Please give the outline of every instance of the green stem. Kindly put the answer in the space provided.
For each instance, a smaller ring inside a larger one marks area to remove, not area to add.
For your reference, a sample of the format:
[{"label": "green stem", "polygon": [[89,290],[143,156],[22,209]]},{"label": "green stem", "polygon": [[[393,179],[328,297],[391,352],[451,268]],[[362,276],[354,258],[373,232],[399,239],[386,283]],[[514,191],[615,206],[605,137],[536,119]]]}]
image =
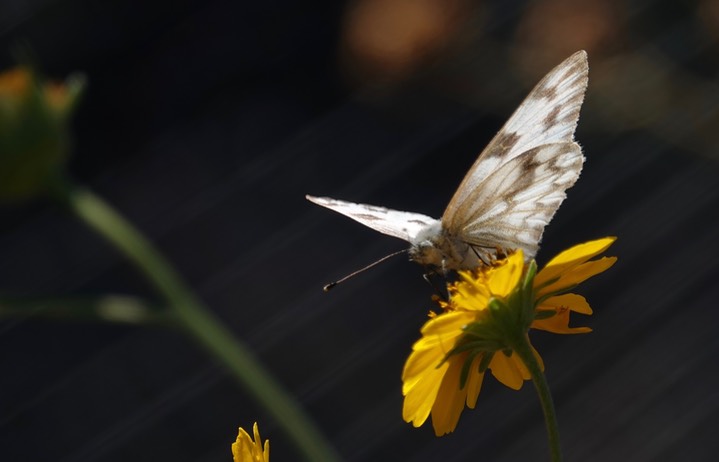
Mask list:
[{"label": "green stem", "polygon": [[60,184],[56,190],[60,197],[83,222],[111,243],[136,266],[154,286],[164,299],[180,326],[206,350],[222,363],[259,403],[273,415],[276,421],[294,441],[307,460],[316,461],[337,461],[339,457],[309,417],[292,397],[286,393],[264,368],[248,347],[235,337],[211,311],[207,309],[191,290],[187,287],[171,266],[145,237],[108,204],[89,190]]},{"label": "green stem", "polygon": [[552,397],[546,379],[532,348],[527,335],[526,334],[516,339],[512,347],[513,351],[520,357],[526,366],[531,376],[539,397],[540,402],[544,415],[548,438],[551,462],[562,462],[562,456],[557,419]]}]

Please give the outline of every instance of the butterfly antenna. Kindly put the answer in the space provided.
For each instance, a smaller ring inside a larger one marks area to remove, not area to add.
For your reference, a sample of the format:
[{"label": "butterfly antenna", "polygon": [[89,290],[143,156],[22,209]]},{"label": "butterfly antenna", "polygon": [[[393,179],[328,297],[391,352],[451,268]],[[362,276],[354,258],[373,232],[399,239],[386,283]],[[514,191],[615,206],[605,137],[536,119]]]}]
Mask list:
[{"label": "butterfly antenna", "polygon": [[324,292],[328,292],[337,285],[367,270],[381,263],[390,258],[403,253],[405,253],[410,249],[404,249],[385,256],[374,262],[364,267],[349,274],[338,280],[325,285],[323,288]]}]

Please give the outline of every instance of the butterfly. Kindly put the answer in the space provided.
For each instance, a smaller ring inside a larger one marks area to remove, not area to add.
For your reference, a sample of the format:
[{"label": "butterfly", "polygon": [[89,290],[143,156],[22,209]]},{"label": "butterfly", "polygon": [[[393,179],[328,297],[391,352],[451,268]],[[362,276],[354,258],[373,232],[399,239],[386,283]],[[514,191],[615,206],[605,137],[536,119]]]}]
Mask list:
[{"label": "butterfly", "polygon": [[449,203],[440,220],[421,214],[321,197],[305,196],[312,202],[345,215],[381,233],[402,239],[410,243],[409,256],[412,261],[444,271],[469,269],[488,264],[509,250],[522,249],[527,260],[533,258],[537,251],[544,229],[566,197],[565,191],[574,185],[580,174],[584,160],[581,148],[573,139],[588,82],[588,65],[586,51],[578,51],[552,70],[537,84],[479,156],[466,175]]}]

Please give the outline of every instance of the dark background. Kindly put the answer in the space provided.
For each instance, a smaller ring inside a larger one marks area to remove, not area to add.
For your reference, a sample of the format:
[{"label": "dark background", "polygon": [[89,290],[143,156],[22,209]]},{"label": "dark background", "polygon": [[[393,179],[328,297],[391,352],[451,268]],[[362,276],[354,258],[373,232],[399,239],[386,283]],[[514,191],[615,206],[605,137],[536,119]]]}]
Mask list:
[{"label": "dark background", "polygon": [[[593,327],[589,335],[559,336],[535,331],[531,337],[544,359],[556,402],[566,460],[716,461],[719,423],[718,246],[719,214],[719,1],[587,1],[358,0],[354,2],[250,1],[161,1],[1,0],[0,5],[0,68],[14,66],[14,49],[28,50],[45,74],[58,80],[77,70],[85,73],[90,83],[74,122],[75,144],[70,174],[106,198],[153,240],[221,319],[253,348],[278,379],[302,403],[346,460],[500,460],[546,460],[547,448],[539,406],[531,383],[516,393],[487,376],[476,410],[464,412],[455,434],[436,439],[429,423],[417,430],[401,420],[401,369],[431,306],[432,288],[421,279],[422,268],[399,258],[371,270],[326,295],[322,285],[405,245],[305,201],[306,192],[438,216],[478,153],[543,74],[579,48],[588,49],[591,79],[577,134],[587,157],[584,173],[544,235],[539,264],[572,244],[608,235],[620,237],[608,253],[620,257],[615,267],[582,288],[596,312],[590,319],[575,316],[573,324]],[[228,461],[237,427],[259,422],[262,435],[271,439],[273,461],[297,460],[298,454],[274,421],[208,356],[180,334],[160,329],[44,320],[40,311],[37,319],[0,321],[0,459],[11,461]],[[113,249],[62,210],[43,200],[0,209],[0,288],[3,294],[48,296],[117,293],[154,298],[150,287]]]}]

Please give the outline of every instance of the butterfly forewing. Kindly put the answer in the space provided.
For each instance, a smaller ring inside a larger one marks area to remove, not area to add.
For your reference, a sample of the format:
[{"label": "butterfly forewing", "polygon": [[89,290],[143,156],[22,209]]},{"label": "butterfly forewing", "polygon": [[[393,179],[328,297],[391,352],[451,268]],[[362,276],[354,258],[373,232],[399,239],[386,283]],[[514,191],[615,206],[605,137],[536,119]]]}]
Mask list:
[{"label": "butterfly forewing", "polygon": [[512,159],[533,148],[544,144],[572,142],[588,81],[588,67],[586,51],[579,51],[571,56],[551,71],[538,83],[480,155],[467,173],[446,209],[442,218],[443,226],[451,230],[461,228],[468,214],[466,209],[475,205],[469,197],[482,180],[493,174],[501,166]]},{"label": "butterfly forewing", "polygon": [[547,74],[535,87],[480,155],[467,174],[442,216],[442,227],[451,235],[465,242],[480,246],[524,249],[528,257],[534,256],[544,228],[551,219],[564,198],[566,189],[572,186],[580,174],[583,162],[581,150],[573,140],[581,106],[588,82],[588,66],[585,52],[580,50]]}]

